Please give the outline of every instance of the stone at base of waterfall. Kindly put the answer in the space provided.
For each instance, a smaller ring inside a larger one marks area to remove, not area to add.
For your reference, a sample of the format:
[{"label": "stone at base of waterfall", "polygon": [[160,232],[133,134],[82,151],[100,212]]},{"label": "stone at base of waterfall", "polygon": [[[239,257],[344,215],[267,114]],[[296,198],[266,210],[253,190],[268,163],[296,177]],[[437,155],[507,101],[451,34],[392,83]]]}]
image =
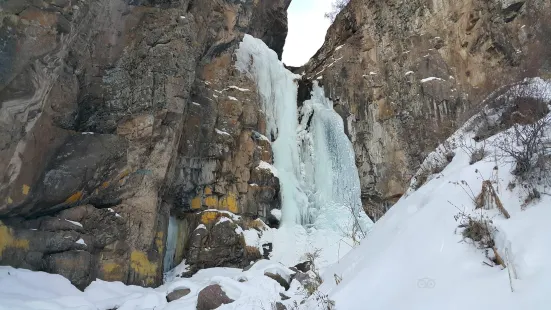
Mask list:
[{"label": "stone at base of waterfall", "polygon": [[245,253],[245,245],[243,237],[239,232],[239,226],[230,219],[225,217],[220,217],[219,219],[210,223],[203,224],[201,228],[196,229],[190,240],[190,246],[186,260],[192,270],[217,267],[236,267],[238,268],[246,266],[248,263]]},{"label": "stone at base of waterfall", "polygon": [[179,299],[186,296],[191,293],[191,290],[187,288],[183,288],[185,289],[177,289],[168,294],[166,297],[167,302],[171,302]]},{"label": "stone at base of waterfall", "polygon": [[279,283],[282,287],[284,287],[286,291],[290,288],[290,285],[281,275],[268,272],[265,272],[264,275],[274,280]]},{"label": "stone at base of waterfall", "polygon": [[206,287],[202,290],[200,292],[198,296],[197,305],[197,310],[213,310],[225,304],[231,303],[235,300],[230,299],[222,289],[220,285],[215,284]]}]

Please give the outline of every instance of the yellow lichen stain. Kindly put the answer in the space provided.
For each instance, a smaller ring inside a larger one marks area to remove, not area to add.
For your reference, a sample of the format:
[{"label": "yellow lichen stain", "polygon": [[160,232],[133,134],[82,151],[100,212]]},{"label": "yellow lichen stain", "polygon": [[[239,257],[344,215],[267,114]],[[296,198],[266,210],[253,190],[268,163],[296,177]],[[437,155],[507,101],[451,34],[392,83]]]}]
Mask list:
[{"label": "yellow lichen stain", "polygon": [[24,250],[28,250],[29,246],[29,241],[24,239],[19,239],[13,236],[13,232],[10,228],[6,226],[0,221],[0,258],[2,258],[3,253],[6,249],[11,248],[15,248]]},{"label": "yellow lichen stain", "polygon": [[65,203],[67,204],[71,204],[80,201],[83,195],[83,193],[84,192],[80,191],[73,194],[73,195],[66,199]]},{"label": "yellow lichen stain", "polygon": [[146,254],[140,251],[132,251],[131,256],[131,267],[135,273],[141,276],[146,285],[150,285],[154,283],[157,272],[158,267],[156,263],[150,262]]},{"label": "yellow lichen stain", "polygon": [[101,187],[102,189],[106,189],[108,186],[109,188],[110,182],[105,182],[103,183],[102,183]]},{"label": "yellow lichen stain", "polygon": [[155,244],[159,253],[162,253],[164,249],[164,239],[163,241],[164,234],[162,231],[158,231],[160,232],[157,232],[155,240]]},{"label": "yellow lichen stain", "polygon": [[221,215],[219,212],[213,211],[206,211],[202,213],[201,218],[201,223],[207,225],[212,223],[218,219]]},{"label": "yellow lichen stain", "polygon": [[222,211],[223,210],[229,211],[233,213],[238,213],[239,210],[237,201],[236,196],[234,193],[230,193],[222,199],[220,200],[219,207]]},{"label": "yellow lichen stain", "polygon": [[22,191],[23,195],[28,195],[30,191],[30,186],[29,186],[25,184],[22,187]]},{"label": "yellow lichen stain", "polygon": [[212,195],[213,192],[211,187],[210,186],[206,186],[204,190],[204,194],[207,195]]},{"label": "yellow lichen stain", "polygon": [[124,272],[122,266],[116,263],[108,262],[110,263],[104,263],[102,266],[102,274],[101,278],[106,281],[122,281],[124,276]]},{"label": "yellow lichen stain", "polygon": [[198,195],[197,197],[193,198],[191,202],[191,207],[194,211],[195,210],[201,209],[202,204],[200,195],[199,197]]},{"label": "yellow lichen stain", "polygon": [[14,201],[10,198],[12,197],[7,197],[7,204],[12,204],[13,202]]},{"label": "yellow lichen stain", "polygon": [[207,196],[205,199],[204,203],[208,208],[213,209],[218,208],[219,201],[217,196],[211,195],[213,196]]}]

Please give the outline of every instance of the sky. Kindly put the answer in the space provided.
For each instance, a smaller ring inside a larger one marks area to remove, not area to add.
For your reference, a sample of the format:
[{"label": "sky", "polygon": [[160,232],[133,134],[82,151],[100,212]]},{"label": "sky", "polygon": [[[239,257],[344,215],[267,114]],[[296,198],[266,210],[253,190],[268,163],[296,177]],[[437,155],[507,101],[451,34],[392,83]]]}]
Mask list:
[{"label": "sky", "polygon": [[314,55],[324,42],[326,32],[330,24],[329,20],[324,17],[324,14],[330,10],[332,0],[293,0],[288,10],[289,30],[283,54],[283,62],[288,65],[293,66],[302,66]]}]

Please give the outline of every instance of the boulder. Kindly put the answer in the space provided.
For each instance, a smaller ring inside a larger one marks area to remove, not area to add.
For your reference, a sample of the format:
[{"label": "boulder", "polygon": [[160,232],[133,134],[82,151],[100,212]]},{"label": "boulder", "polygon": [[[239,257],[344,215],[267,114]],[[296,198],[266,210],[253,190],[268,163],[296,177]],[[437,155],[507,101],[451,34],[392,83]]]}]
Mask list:
[{"label": "boulder", "polygon": [[186,254],[186,262],[191,265],[192,269],[196,269],[218,267],[226,267],[230,266],[237,267],[244,267],[248,263],[243,236],[238,231],[238,226],[234,221],[227,217],[222,213],[211,211],[204,211],[202,218],[202,223],[200,227],[196,229],[191,237],[188,251]]},{"label": "boulder", "polygon": [[225,304],[231,303],[235,300],[230,299],[222,289],[220,285],[215,284],[206,287],[199,292],[197,303],[197,310],[212,310],[217,308]]},{"label": "boulder", "polygon": [[290,285],[281,275],[268,272],[265,272],[264,275],[274,280],[279,283],[282,287],[284,287],[286,291],[290,288]]},{"label": "boulder", "polygon": [[171,302],[175,300],[177,300],[190,294],[191,290],[187,288],[183,288],[185,289],[177,289],[168,294],[167,294],[166,298],[167,302]]}]

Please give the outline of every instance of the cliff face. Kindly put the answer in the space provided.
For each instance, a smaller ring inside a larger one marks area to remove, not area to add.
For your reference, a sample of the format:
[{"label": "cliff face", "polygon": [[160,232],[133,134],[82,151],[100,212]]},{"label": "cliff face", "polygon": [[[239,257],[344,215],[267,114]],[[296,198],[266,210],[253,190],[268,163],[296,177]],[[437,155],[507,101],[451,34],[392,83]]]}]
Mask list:
[{"label": "cliff face", "polygon": [[[258,216],[267,218],[271,209],[279,207],[279,181],[267,170],[257,168],[260,161],[272,162],[270,143],[259,133],[264,133],[263,119],[254,85],[233,68],[232,55],[245,32],[260,38],[281,55],[287,31],[286,10],[291,0],[247,1],[223,0],[53,0],[35,1],[7,0],[0,4],[0,187],[0,264],[62,274],[81,288],[96,278],[148,286],[161,283],[169,213],[179,229],[178,242],[190,252],[180,248],[176,259],[188,258],[198,267],[217,265],[240,265],[248,263],[243,240],[220,242],[216,239],[226,233],[213,231],[212,221],[221,215],[201,211],[207,209],[228,210],[254,220]],[[205,239],[190,240],[190,234],[200,221],[206,225]],[[219,253],[209,254],[203,249],[218,245]]]},{"label": "cliff face", "polygon": [[403,194],[411,178],[427,154],[452,133],[466,119],[479,110],[482,99],[501,87],[528,77],[551,78],[551,2],[542,0],[521,1],[509,0],[422,0],[400,1],[352,0],[329,29],[324,45],[305,67],[306,77],[310,81],[319,80],[335,103],[335,108],[342,116],[347,127],[347,133],[354,145],[361,182],[364,207],[372,218],[377,219]]}]

